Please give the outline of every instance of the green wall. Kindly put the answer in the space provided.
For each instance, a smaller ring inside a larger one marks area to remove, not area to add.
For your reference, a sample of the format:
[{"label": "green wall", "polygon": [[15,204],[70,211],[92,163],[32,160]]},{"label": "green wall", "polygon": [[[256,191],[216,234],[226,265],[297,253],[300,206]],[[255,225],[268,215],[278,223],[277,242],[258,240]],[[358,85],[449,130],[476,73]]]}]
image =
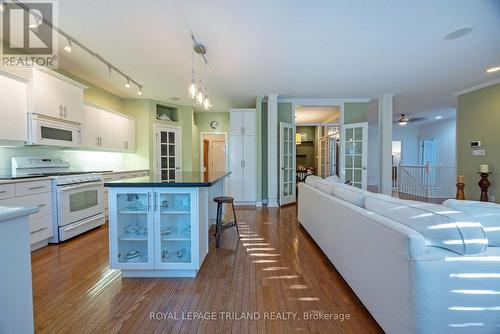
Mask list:
[{"label": "green wall", "polygon": [[[497,204],[500,199],[500,132],[499,128],[500,122],[500,84],[496,84],[488,87],[458,96],[456,137],[457,143],[456,147],[457,151],[457,175],[465,175],[465,187],[466,199],[479,200],[480,190],[477,184],[479,181],[479,177],[477,173],[481,164],[488,164],[493,173],[489,179],[492,184],[490,188],[489,195],[495,195]],[[472,156],[472,150],[470,146],[470,142],[476,140],[481,141],[482,148],[487,152],[484,156]]]},{"label": "green wall", "polygon": [[354,102],[350,103],[344,103],[344,124],[348,124],[364,122],[368,122],[368,103],[362,102]]},{"label": "green wall", "polygon": [[[200,132],[223,132],[229,134],[229,126],[230,128],[229,119],[229,112],[196,112],[194,116],[195,123],[198,127]],[[220,126],[216,129],[212,129],[209,124],[213,121],[217,121]]]}]

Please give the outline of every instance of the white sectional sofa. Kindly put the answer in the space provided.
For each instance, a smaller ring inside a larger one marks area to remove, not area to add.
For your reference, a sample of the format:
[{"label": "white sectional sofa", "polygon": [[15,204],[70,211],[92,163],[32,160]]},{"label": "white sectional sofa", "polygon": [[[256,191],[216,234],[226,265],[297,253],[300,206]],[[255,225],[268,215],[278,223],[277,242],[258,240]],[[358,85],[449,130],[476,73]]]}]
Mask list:
[{"label": "white sectional sofa", "polygon": [[[493,237],[500,229],[500,219],[497,224],[486,211],[496,211],[500,206],[486,208],[477,215],[477,201],[472,209],[459,211],[460,203],[452,202],[447,206],[400,200],[384,195],[374,194],[335,182],[330,182],[311,176],[298,186],[298,212],[299,222],[315,241],[383,329],[388,333],[500,333],[500,248],[497,243],[488,244],[488,234]],[[488,217],[489,231],[484,231],[480,217]]]}]

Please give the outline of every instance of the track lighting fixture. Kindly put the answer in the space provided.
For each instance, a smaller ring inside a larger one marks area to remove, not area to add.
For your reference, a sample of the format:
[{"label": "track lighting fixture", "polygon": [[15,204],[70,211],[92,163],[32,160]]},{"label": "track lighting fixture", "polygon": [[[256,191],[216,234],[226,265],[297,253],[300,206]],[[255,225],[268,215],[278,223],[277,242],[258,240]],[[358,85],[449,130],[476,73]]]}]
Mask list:
[{"label": "track lighting fixture", "polygon": [[[91,49],[81,42],[77,40],[67,33],[42,16],[36,11],[27,6],[24,2],[17,0],[10,0],[10,2],[15,4],[29,14],[29,28],[33,29],[37,29],[40,25],[44,24],[60,35],[67,39],[68,43],[64,46],[64,50],[71,54],[73,45],[78,46],[78,48],[86,52],[107,66],[109,75],[111,75],[113,71],[127,80],[125,87],[129,88],[132,83],[138,87],[139,87],[138,95],[142,95],[142,85],[108,61],[98,53]],[[4,11],[4,0],[0,0],[0,13]]]}]

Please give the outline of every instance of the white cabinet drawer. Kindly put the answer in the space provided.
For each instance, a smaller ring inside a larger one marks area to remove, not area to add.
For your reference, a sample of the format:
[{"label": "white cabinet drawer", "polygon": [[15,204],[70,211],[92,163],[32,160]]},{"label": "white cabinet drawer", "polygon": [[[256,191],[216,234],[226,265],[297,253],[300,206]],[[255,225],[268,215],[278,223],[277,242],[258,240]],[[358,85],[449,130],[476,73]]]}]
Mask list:
[{"label": "white cabinet drawer", "polygon": [[5,185],[0,185],[0,199],[4,199],[14,197],[15,195],[15,184],[3,184]]},{"label": "white cabinet drawer", "polygon": [[52,214],[52,193],[41,193],[43,194],[38,194],[26,196],[11,198],[3,200],[0,200],[0,205],[15,206],[29,207],[33,207],[38,206],[39,212],[30,215],[30,218],[34,218],[46,216]]},{"label": "white cabinet drawer", "polygon": [[16,196],[23,196],[36,194],[40,193],[51,192],[51,181],[49,180],[42,180],[44,181],[26,182],[21,182],[16,184]]},{"label": "white cabinet drawer", "polygon": [[29,222],[30,228],[30,243],[33,244],[38,242],[49,238],[53,236],[52,219],[52,215],[42,217],[34,218],[30,218]]}]

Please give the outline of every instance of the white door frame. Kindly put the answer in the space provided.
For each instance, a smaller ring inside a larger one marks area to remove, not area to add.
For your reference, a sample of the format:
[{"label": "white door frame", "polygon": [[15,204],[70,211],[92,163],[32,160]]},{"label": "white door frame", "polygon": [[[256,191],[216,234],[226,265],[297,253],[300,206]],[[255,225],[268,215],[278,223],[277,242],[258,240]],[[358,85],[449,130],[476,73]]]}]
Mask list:
[{"label": "white door frame", "polygon": [[181,126],[173,125],[166,125],[155,123],[153,123],[153,134],[152,138],[153,142],[153,167],[154,175],[157,180],[160,180],[161,178],[160,172],[158,166],[159,166],[158,155],[158,135],[159,131],[166,129],[174,129],[178,130],[179,135],[178,142],[178,149],[179,155],[178,153],[179,161],[179,170],[182,171],[182,130]]},{"label": "white door frame", "polygon": [[204,158],[203,145],[203,136],[206,135],[224,135],[225,147],[226,148],[225,153],[225,168],[227,172],[229,170],[228,157],[228,147],[229,145],[228,140],[228,136],[227,132],[200,132],[200,144],[199,148],[200,152],[200,171],[203,172],[203,162]]},{"label": "white door frame", "polygon": [[[296,152],[295,137],[296,129],[294,124],[290,123],[280,122],[279,141],[279,152],[278,150],[279,158],[279,184],[278,188],[279,192],[279,196],[278,197],[280,206],[296,202],[296,177],[295,179],[296,171]],[[282,136],[285,128],[292,128],[292,140],[293,144],[292,146],[293,152],[291,153],[292,157],[292,179],[293,181],[292,194],[286,197],[282,197],[282,186],[284,182],[283,178],[284,176],[283,170],[284,166],[284,162],[282,157],[283,147],[283,140]]]},{"label": "white door frame", "polygon": [[345,182],[345,130],[349,128],[355,128],[362,127],[363,131],[362,152],[363,150],[362,159],[362,189],[365,190],[367,189],[367,178],[368,146],[368,122],[362,122],[358,123],[345,124],[341,125],[340,147],[339,172],[341,180]]}]

